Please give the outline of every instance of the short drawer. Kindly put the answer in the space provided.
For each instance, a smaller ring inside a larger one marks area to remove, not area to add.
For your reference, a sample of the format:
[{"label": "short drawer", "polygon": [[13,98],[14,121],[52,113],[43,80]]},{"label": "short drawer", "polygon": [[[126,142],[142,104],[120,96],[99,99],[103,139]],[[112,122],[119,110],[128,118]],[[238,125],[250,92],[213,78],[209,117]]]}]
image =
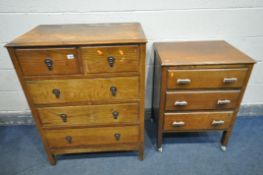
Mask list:
[{"label": "short drawer", "polygon": [[28,76],[59,75],[63,75],[76,74],[80,73],[80,71],[77,52],[75,48],[42,48],[40,49],[16,49],[15,53],[16,53],[17,58],[21,68],[24,76]]},{"label": "short drawer", "polygon": [[91,128],[87,128],[69,129],[45,130],[45,136],[48,142],[48,144],[50,148],[73,147],[89,146],[90,145],[94,146],[95,145],[119,144],[130,143],[137,143],[139,140],[139,127],[137,126],[126,126],[124,127],[113,127]]},{"label": "short drawer", "polygon": [[88,73],[100,73],[121,72],[137,72],[139,68],[139,47],[136,45],[129,45],[125,46],[111,46],[89,47],[82,47],[81,49],[81,53],[83,60],[85,68],[84,70]]},{"label": "short drawer", "polygon": [[231,124],[233,117],[233,113],[234,112],[231,111],[227,112],[196,112],[176,113],[165,113],[164,118],[164,131],[170,131],[191,130],[200,130],[213,129],[211,130],[220,129],[228,129],[231,125]]},{"label": "short drawer", "polygon": [[165,109],[168,110],[192,110],[211,109],[232,109],[237,107],[238,105],[238,99],[240,94],[240,90],[227,90],[223,91],[184,91],[166,92],[166,105]]},{"label": "short drawer", "polygon": [[202,69],[182,70],[178,70],[172,69],[168,70],[167,87],[169,89],[190,89],[201,88],[205,89],[214,88],[239,88],[243,86],[245,81],[248,70],[247,68],[240,68],[238,69]]},{"label": "short drawer", "polygon": [[138,103],[130,103],[126,104],[118,104],[92,105],[74,106],[52,107],[37,108],[41,123],[44,127],[48,126],[52,127],[53,126],[61,126],[84,125],[89,125],[112,124],[134,123],[138,122],[139,107]]},{"label": "short drawer", "polygon": [[135,77],[125,77],[105,78],[83,79],[72,79],[50,80],[41,80],[27,81],[26,83],[27,89],[32,99],[35,104],[61,103],[70,102],[95,101],[116,100],[134,99],[138,98],[139,90],[139,79],[136,75]]}]

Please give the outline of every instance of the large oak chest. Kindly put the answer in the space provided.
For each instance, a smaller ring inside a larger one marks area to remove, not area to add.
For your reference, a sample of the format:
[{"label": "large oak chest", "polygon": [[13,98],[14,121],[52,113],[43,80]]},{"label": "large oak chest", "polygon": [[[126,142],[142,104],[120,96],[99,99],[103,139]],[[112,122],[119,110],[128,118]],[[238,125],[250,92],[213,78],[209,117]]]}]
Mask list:
[{"label": "large oak chest", "polygon": [[56,164],[55,155],[71,153],[117,151],[138,151],[140,159],[143,159],[144,143],[144,91],[145,59],[145,48],[146,40],[140,24],[136,23],[117,23],[115,24],[83,24],[61,25],[40,25],[27,33],[17,38],[6,45],[27,99],[48,156],[49,161],[52,165]]}]

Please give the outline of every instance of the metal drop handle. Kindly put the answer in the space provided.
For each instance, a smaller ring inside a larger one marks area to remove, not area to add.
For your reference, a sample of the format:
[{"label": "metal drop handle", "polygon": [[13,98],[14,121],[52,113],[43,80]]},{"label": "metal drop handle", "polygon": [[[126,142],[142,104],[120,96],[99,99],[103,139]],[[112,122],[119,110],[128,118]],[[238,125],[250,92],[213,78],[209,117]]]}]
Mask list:
[{"label": "metal drop handle", "polygon": [[60,117],[64,123],[67,122],[67,115],[65,114],[60,114]]},{"label": "metal drop handle", "polygon": [[59,97],[60,99],[60,95],[61,93],[59,89],[53,89],[52,92],[58,100]]},{"label": "metal drop handle", "polygon": [[66,136],[65,139],[68,143],[69,144],[73,143],[72,142],[72,137],[70,136]]},{"label": "metal drop handle", "polygon": [[184,106],[188,105],[188,102],[186,101],[175,101],[174,105],[177,106]]},{"label": "metal drop handle", "polygon": [[111,56],[110,56],[107,58],[109,66],[112,67],[113,67],[115,62],[115,58]]},{"label": "metal drop handle", "polygon": [[113,86],[109,88],[111,89],[110,90],[112,94],[112,96],[116,96],[117,90],[118,89],[114,86]]},{"label": "metal drop handle", "polygon": [[224,84],[230,84],[235,82],[239,79],[234,77],[232,78],[224,78],[223,80]]},{"label": "metal drop handle", "polygon": [[52,59],[48,58],[47,57],[44,61],[44,62],[46,65],[49,71],[51,71],[53,68],[53,63]]},{"label": "metal drop handle", "polygon": [[119,133],[115,133],[114,136],[117,141],[119,141],[121,136]]},{"label": "metal drop handle", "polygon": [[177,79],[177,84],[181,85],[185,85],[191,83],[191,79]]},{"label": "metal drop handle", "polygon": [[113,111],[112,114],[114,119],[118,119],[119,113],[118,111]]},{"label": "metal drop handle", "polygon": [[218,100],[217,103],[219,105],[226,105],[231,103],[231,100],[225,99],[223,100]]},{"label": "metal drop handle", "polygon": [[213,120],[212,123],[213,126],[217,126],[222,125],[225,123],[223,120]]},{"label": "metal drop handle", "polygon": [[176,122],[178,121],[174,121],[172,124],[172,126],[177,127],[184,126],[185,124],[185,122],[181,121]]}]

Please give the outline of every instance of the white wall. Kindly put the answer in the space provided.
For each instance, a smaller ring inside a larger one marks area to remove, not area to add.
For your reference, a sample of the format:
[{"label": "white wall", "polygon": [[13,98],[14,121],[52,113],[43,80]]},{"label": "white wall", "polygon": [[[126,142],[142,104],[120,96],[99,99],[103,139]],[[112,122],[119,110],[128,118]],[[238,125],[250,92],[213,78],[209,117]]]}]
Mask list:
[{"label": "white wall", "polygon": [[146,108],[150,107],[152,88],[152,53],[151,46],[153,41],[184,40],[201,40],[224,39],[243,51],[258,61],[256,65],[249,83],[248,89],[242,104],[263,104],[263,63],[261,62],[263,59],[263,0],[157,0],[95,0],[97,1],[86,0],[0,0],[0,112],[13,111],[27,111],[28,107],[18,81],[9,57],[3,45],[15,37],[27,31],[33,27],[40,24],[81,23],[123,22],[130,22],[137,21],[141,23],[148,39],[147,73],[146,104]]}]

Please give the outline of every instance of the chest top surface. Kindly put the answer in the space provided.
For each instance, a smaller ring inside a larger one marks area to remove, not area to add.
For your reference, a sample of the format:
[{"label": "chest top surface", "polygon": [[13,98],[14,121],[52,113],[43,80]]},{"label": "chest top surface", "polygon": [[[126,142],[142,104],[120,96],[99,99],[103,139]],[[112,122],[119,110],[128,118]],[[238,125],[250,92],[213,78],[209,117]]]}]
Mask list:
[{"label": "chest top surface", "polygon": [[224,41],[196,41],[192,42],[159,42],[154,44],[154,48],[160,58],[162,66],[183,65],[199,65],[220,64],[252,64],[256,62],[251,58],[237,49],[232,46],[228,43]]},{"label": "chest top surface", "polygon": [[131,43],[146,43],[146,39],[141,26],[140,23],[104,23],[99,24],[75,24],[53,25],[40,25],[34,28],[30,31],[18,37],[6,45],[6,47],[13,47],[36,46],[53,46],[76,45],[110,44],[115,43],[122,43],[126,44]]}]

